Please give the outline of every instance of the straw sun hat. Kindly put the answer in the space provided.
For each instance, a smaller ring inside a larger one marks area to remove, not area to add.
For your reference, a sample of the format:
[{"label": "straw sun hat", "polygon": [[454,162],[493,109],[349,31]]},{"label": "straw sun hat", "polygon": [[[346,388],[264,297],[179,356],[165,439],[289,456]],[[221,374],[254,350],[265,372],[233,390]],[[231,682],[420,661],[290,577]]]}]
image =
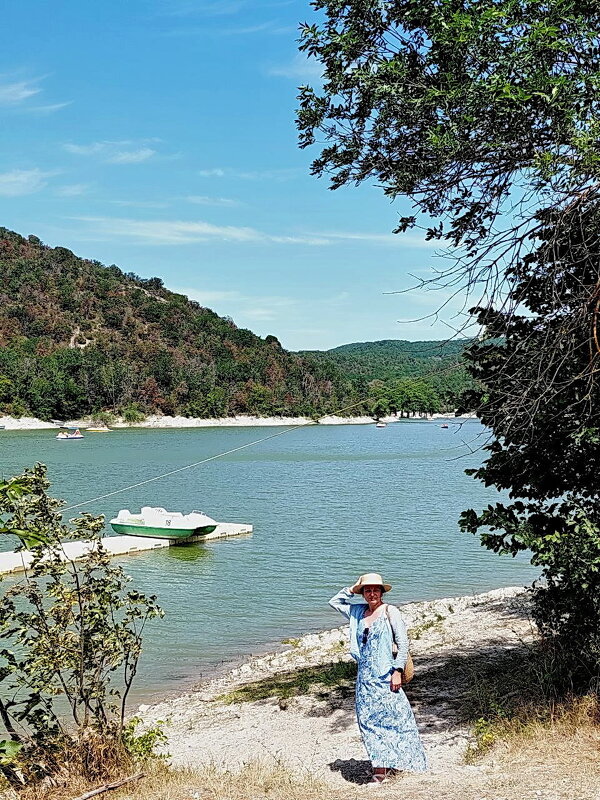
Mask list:
[{"label": "straw sun hat", "polygon": [[368,585],[378,585],[382,587],[382,591],[385,592],[391,590],[392,586],[384,582],[381,575],[377,573],[368,573],[361,575],[355,585],[351,587],[351,591],[356,594],[361,593],[364,587]]}]

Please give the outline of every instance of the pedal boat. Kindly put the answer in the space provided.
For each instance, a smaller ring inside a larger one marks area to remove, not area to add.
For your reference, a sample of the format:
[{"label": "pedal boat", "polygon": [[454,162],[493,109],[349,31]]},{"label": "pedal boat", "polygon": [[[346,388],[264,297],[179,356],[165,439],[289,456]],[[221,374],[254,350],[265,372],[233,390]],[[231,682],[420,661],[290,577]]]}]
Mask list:
[{"label": "pedal boat", "polygon": [[80,432],[79,428],[71,428],[67,427],[63,430],[59,431],[55,438],[59,440],[79,440],[84,438],[83,434]]},{"label": "pedal boat", "polygon": [[117,534],[167,539],[185,539],[194,535],[205,535],[214,531],[218,523],[202,512],[196,511],[184,515],[180,512],[169,512],[161,507],[142,507],[141,513],[132,513],[127,509],[120,510],[117,516],[109,521],[111,526]]}]

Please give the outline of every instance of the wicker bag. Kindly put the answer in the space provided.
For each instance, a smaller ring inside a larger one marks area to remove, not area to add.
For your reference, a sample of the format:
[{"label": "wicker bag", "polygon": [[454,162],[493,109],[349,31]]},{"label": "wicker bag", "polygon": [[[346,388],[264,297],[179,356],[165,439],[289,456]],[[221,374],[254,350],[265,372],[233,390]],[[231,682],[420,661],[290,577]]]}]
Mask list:
[{"label": "wicker bag", "polygon": [[[402,671],[402,683],[405,684],[409,683],[414,677],[414,664],[410,653],[408,653],[404,669]],[[388,606],[386,603],[386,613],[392,634],[392,655],[395,659],[398,653],[398,646],[395,639],[394,629],[391,623]]]}]

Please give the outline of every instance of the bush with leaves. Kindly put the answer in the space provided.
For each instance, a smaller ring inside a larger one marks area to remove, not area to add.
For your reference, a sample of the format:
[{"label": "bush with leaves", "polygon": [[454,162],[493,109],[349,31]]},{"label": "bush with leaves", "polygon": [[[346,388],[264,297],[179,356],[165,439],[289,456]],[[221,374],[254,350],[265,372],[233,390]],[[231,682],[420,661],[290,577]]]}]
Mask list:
[{"label": "bush with leaves", "polygon": [[[412,202],[411,213],[399,218],[397,233],[419,226],[426,228],[425,237],[449,245],[449,265],[422,282],[467,298],[483,329],[482,340],[471,352],[471,375],[483,384],[483,391],[474,390],[470,406],[493,432],[486,463],[473,474],[487,485],[508,491],[513,502],[463,514],[462,528],[481,535],[482,543],[498,553],[529,549],[546,580],[535,591],[536,615],[541,627],[570,657],[570,669],[590,683],[600,676],[600,500],[597,483],[600,465],[600,96],[600,7],[599,2],[554,0],[404,0],[397,2],[312,0],[318,20],[301,26],[300,49],[322,65],[322,85],[300,87],[297,121],[301,148],[320,144],[311,172],[330,177],[332,189],[374,179],[390,199],[405,196]],[[465,313],[456,325],[470,325],[474,319]]]},{"label": "bush with leaves", "polygon": [[[63,524],[60,509],[62,502],[47,495],[49,485],[45,466],[38,464],[17,477],[0,482],[1,534],[15,536],[31,552],[24,575],[6,582],[0,602],[0,720],[7,736],[0,744],[0,771],[15,787],[63,772],[75,772],[91,779],[105,776],[120,759],[127,759],[124,722],[127,698],[135,676],[142,647],[142,634],[147,621],[162,615],[154,596],[148,597],[129,587],[130,580],[119,566],[113,565],[101,541],[103,518],[85,513],[72,521],[72,527]],[[77,563],[65,557],[62,541],[78,539],[87,544],[85,555]]]},{"label": "bush with leaves", "polygon": [[545,579],[534,591],[535,615],[542,631],[556,638],[571,655],[573,677],[592,684],[600,680],[600,498],[597,485],[600,468],[600,402],[598,329],[600,304],[600,202],[584,198],[567,212],[542,213],[536,249],[514,266],[514,295],[522,312],[518,314],[479,309],[479,318],[486,336],[468,352],[470,370],[483,384],[486,391],[474,394],[469,401],[496,436],[487,446],[488,459],[480,469],[471,471],[476,478],[510,492],[512,503],[491,505],[480,515],[471,510],[463,515],[461,523],[465,530],[480,533],[483,544],[496,552],[513,553],[527,549],[532,553],[532,562],[541,567]]}]

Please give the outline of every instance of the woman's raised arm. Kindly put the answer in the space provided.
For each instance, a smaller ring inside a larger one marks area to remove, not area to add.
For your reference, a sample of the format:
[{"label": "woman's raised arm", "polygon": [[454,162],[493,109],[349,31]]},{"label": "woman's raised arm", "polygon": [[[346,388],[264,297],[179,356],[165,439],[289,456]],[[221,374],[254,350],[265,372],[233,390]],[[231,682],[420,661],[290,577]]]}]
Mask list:
[{"label": "woman's raised arm", "polygon": [[329,600],[329,605],[347,618],[350,618],[351,612],[350,610],[351,606],[360,605],[366,605],[364,598],[361,594],[354,594],[349,587],[345,587],[338,592],[334,597]]}]

